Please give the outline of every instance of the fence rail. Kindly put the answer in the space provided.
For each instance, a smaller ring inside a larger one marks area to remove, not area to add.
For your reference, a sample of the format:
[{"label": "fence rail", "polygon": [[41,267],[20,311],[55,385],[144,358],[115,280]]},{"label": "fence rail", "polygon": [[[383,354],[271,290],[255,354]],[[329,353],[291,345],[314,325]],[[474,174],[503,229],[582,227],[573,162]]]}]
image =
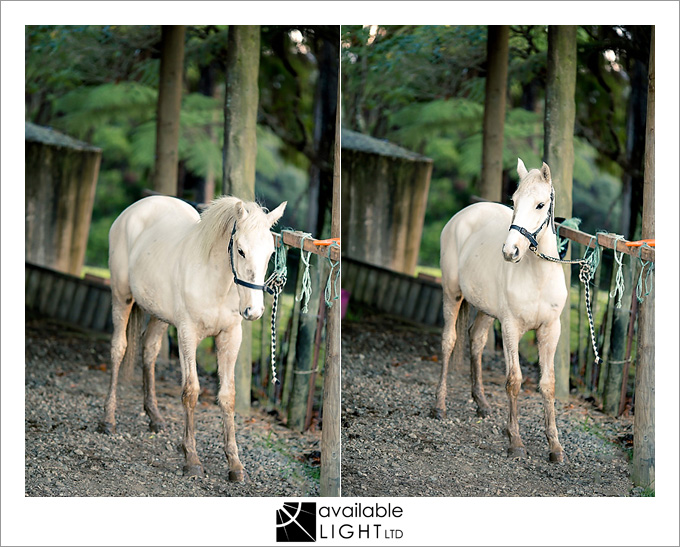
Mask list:
[{"label": "fence rail", "polygon": [[25,306],[46,316],[87,329],[108,333],[112,333],[111,300],[111,294],[110,287],[104,283],[81,278],[28,262],[25,262]]}]

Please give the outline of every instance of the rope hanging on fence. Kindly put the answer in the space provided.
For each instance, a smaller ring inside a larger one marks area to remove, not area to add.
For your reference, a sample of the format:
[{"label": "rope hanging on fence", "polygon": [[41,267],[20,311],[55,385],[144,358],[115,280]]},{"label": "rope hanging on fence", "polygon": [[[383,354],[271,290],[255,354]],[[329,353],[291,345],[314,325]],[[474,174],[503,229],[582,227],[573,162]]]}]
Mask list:
[{"label": "rope hanging on fence", "polygon": [[279,296],[283,289],[287,281],[286,248],[281,237],[278,241],[275,251],[274,270],[268,279],[265,284],[273,290],[273,299],[271,317],[271,362],[272,378],[271,382],[275,384],[279,383],[276,373],[276,345],[277,341],[276,328],[276,321]]},{"label": "rope hanging on fence", "polygon": [[[643,302],[646,296],[650,294],[653,288],[653,274],[655,266],[653,261],[646,261],[641,258],[642,247],[651,247],[644,242],[639,248],[638,257],[640,264],[640,274],[636,286],[636,296],[639,303]],[[645,266],[649,266],[646,273],[645,272]]]},{"label": "rope hanging on fence", "polygon": [[613,249],[614,259],[618,267],[617,270],[615,280],[615,288],[608,294],[612,298],[616,298],[615,305],[617,309],[621,309],[621,300],[623,296],[625,288],[623,272],[623,265],[624,253],[621,251],[617,257],[616,245],[618,241],[624,239],[624,235],[612,234],[616,241]]},{"label": "rope hanging on fence", "polygon": [[[308,313],[308,304],[312,291],[311,278],[309,270],[310,266],[311,251],[307,251],[305,256],[304,245],[305,240],[312,239],[311,233],[301,232],[296,232],[302,236],[300,244],[301,255],[301,259],[304,266],[304,270],[302,280],[302,285],[300,294],[295,298],[297,302],[303,302],[301,310],[301,313]],[[291,230],[284,230],[287,231],[294,232]]]},{"label": "rope hanging on fence", "polygon": [[[581,223],[581,218],[573,217],[562,221],[560,225],[577,231]],[[558,229],[556,234],[558,255],[560,256],[564,256],[563,254],[567,247],[569,240],[568,238],[561,238],[559,234],[559,230]]]},{"label": "rope hanging on fence", "polygon": [[[325,301],[327,307],[331,308],[335,300],[339,298],[340,293],[338,289],[338,283],[340,276],[340,270],[341,270],[339,261],[333,261],[330,257],[332,247],[339,247],[338,242],[333,242],[328,248],[328,253],[326,257],[329,263],[330,268],[324,293]],[[337,268],[334,274],[334,268]]]}]

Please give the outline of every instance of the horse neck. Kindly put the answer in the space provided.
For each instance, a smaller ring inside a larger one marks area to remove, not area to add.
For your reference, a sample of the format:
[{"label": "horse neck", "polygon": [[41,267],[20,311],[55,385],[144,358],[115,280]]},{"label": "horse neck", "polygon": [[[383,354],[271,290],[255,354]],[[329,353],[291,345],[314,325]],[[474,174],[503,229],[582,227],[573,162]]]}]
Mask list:
[{"label": "horse neck", "polygon": [[198,229],[198,226],[195,226],[187,239],[186,255],[186,259],[197,265],[200,265],[200,269],[206,274],[207,278],[205,280],[214,283],[216,289],[227,292],[233,283],[233,276],[230,267],[228,245],[228,239],[219,242],[213,245],[209,253],[205,253],[200,243],[202,235]]},{"label": "horse neck", "polygon": [[542,236],[538,242],[538,246],[537,248],[538,252],[542,253],[548,256],[557,257],[558,253],[556,235],[552,231],[549,225],[544,228],[545,231]]}]

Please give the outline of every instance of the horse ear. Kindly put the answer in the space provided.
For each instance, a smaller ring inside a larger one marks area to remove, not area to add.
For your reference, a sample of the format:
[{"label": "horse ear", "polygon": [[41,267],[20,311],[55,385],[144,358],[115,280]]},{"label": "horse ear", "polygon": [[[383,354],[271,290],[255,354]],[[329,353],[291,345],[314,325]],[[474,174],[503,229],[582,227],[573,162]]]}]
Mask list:
[{"label": "horse ear", "polygon": [[544,180],[549,183],[551,182],[551,175],[549,167],[545,162],[543,162],[541,170],[541,174]]},{"label": "horse ear", "polygon": [[285,210],[288,201],[284,201],[276,208],[267,214],[267,217],[271,226],[273,226],[282,216]]},{"label": "horse ear", "polygon": [[528,174],[525,166],[523,162],[520,158],[518,158],[517,171],[520,181]]},{"label": "horse ear", "polygon": [[239,221],[242,220],[248,216],[248,213],[243,202],[239,200],[235,205],[236,218],[238,222]]}]

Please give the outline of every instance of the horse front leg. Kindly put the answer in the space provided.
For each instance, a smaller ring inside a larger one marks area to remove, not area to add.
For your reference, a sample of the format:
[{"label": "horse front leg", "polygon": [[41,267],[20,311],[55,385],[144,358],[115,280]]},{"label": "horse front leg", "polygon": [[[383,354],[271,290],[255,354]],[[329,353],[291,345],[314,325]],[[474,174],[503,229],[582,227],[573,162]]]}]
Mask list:
[{"label": "horse front leg", "polygon": [[448,367],[456,342],[456,325],[459,312],[463,299],[461,291],[457,291],[452,294],[448,291],[444,289],[443,313],[445,322],[442,334],[442,365],[440,379],[436,394],[436,403],[432,413],[433,417],[439,419],[446,419],[446,403],[447,381]]},{"label": "horse front leg", "polygon": [[507,323],[502,325],[502,330],[504,353],[506,364],[506,392],[508,396],[509,404],[509,414],[507,426],[507,433],[509,440],[508,456],[514,458],[521,458],[526,456],[526,450],[520,436],[518,420],[518,395],[521,387],[522,379],[522,375],[519,363],[518,344],[521,335],[515,325],[507,325]]},{"label": "horse front leg", "polygon": [[491,408],[486,399],[483,385],[482,374],[482,354],[487,341],[489,330],[494,320],[494,318],[478,310],[477,315],[470,330],[470,346],[472,395],[478,407],[477,414],[482,417],[488,416],[491,412]]},{"label": "horse front leg", "polygon": [[562,462],[564,458],[564,453],[558,438],[555,417],[554,399],[555,389],[554,358],[560,334],[560,321],[558,317],[553,323],[541,326],[536,332],[541,376],[539,387],[543,399],[544,407],[546,434],[550,451],[549,458],[551,462]]},{"label": "horse front leg", "polygon": [[191,329],[183,327],[178,329],[178,339],[182,372],[182,383],[183,387],[181,397],[185,412],[185,426],[182,445],[185,456],[185,464],[183,470],[185,476],[193,476],[204,477],[203,468],[198,457],[195,438],[194,415],[200,389],[197,373],[195,356],[198,340],[195,332]]},{"label": "horse front leg", "polygon": [[236,443],[234,418],[235,410],[235,386],[234,371],[242,335],[240,318],[231,329],[219,333],[215,338],[217,355],[219,381],[218,404],[222,412],[223,422],[224,448],[229,467],[229,480],[235,482],[245,481],[245,471],[238,454],[238,448]]},{"label": "horse front leg", "polygon": [[162,343],[162,339],[168,328],[168,324],[154,317],[151,317],[144,335],[143,344],[143,377],[144,409],[150,420],[149,429],[154,432],[158,432],[164,429],[165,424],[159,412],[157,404],[155,384],[155,365]]}]

